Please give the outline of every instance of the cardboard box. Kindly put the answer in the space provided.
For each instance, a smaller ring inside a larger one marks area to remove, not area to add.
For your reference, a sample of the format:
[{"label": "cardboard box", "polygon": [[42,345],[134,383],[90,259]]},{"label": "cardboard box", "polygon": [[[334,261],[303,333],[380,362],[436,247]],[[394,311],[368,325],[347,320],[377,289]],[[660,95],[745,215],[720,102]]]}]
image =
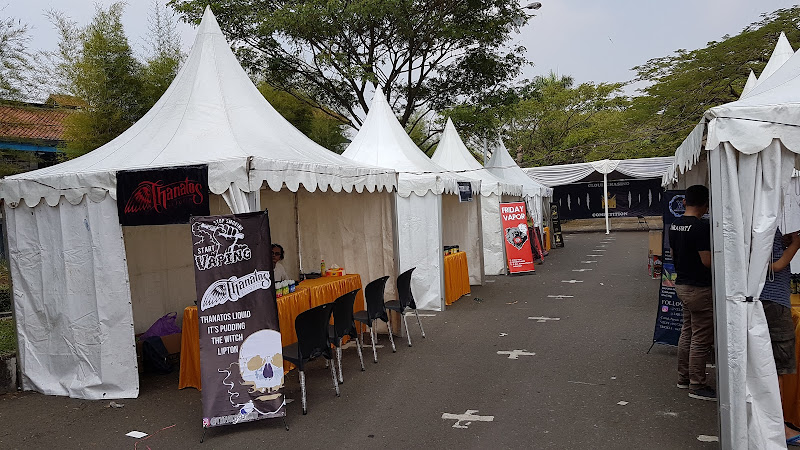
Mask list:
[{"label": "cardboard box", "polygon": [[649,233],[649,249],[648,256],[657,255],[662,255],[663,239],[663,230],[650,230]]}]

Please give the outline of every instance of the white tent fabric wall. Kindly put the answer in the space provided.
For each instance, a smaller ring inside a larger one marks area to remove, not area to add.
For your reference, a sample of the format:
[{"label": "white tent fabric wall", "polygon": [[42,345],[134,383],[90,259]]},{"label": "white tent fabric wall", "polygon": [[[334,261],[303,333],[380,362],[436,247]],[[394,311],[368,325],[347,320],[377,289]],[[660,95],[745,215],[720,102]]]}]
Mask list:
[{"label": "white tent fabric wall", "polygon": [[470,285],[481,285],[483,281],[483,252],[481,222],[481,203],[483,199],[481,195],[475,195],[473,201],[469,203],[460,203],[458,196],[447,195],[442,197],[442,213],[443,219],[442,224],[443,246],[458,245],[460,251],[466,252]]},{"label": "white tent fabric wall", "polygon": [[444,309],[443,242],[441,221],[442,209],[442,196],[429,193],[423,196],[414,194],[407,197],[395,196],[398,225],[397,230],[398,236],[399,270],[400,274],[411,268],[416,267],[412,277],[412,290],[418,309],[440,311]]},{"label": "white tent fabric wall", "polygon": [[4,208],[7,223],[17,327],[19,339],[18,360],[22,374],[22,388],[53,395],[62,395],[90,399],[137,397],[139,391],[130,297],[122,231],[117,218],[116,202],[109,196],[97,202],[86,199],[74,205],[63,198],[56,208],[44,203],[31,207]]},{"label": "white tent fabric wall", "polygon": [[504,251],[504,238],[501,219],[500,221],[500,195],[494,194],[481,200],[482,227],[483,231],[484,269],[486,275],[504,275],[506,272],[506,261]]}]

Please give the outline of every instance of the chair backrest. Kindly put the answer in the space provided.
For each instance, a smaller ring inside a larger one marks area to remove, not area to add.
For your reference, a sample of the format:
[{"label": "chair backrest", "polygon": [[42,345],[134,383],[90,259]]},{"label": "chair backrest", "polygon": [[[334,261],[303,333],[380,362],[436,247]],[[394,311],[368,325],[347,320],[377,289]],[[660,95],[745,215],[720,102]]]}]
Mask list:
[{"label": "chair backrest", "polygon": [[355,329],[353,317],[353,308],[357,293],[361,289],[357,289],[341,296],[334,301],[333,315],[334,321],[334,338],[341,338],[352,333]]},{"label": "chair backrest", "polygon": [[379,319],[386,321],[388,321],[388,317],[384,305],[384,295],[386,282],[389,278],[389,276],[385,276],[369,282],[365,289],[365,298],[367,305],[368,316],[370,320]]},{"label": "chair backrest", "polygon": [[295,328],[298,339],[298,345],[301,357],[305,360],[311,359],[324,354],[330,357],[331,353],[328,337],[329,324],[334,305],[334,303],[327,303],[302,312],[296,317],[295,324]]},{"label": "chair backrest", "polygon": [[404,308],[409,307],[416,310],[416,306],[411,289],[411,283],[412,273],[416,268],[412,268],[399,275],[397,281],[398,297],[400,305]]}]

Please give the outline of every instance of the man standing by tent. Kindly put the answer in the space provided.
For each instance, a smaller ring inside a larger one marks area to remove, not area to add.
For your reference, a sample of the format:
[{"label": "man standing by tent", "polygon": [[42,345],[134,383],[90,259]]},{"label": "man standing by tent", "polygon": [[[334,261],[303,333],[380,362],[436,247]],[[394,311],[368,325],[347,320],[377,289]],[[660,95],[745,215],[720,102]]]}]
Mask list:
[{"label": "man standing by tent", "polygon": [[716,391],[706,384],[706,363],[710,358],[714,337],[711,274],[710,229],[709,224],[700,218],[708,212],[709,204],[709,191],[704,185],[693,185],[685,191],[685,214],[673,222],[669,231],[669,241],[677,274],[676,285],[676,292],[683,305],[683,324],[678,345],[678,369],[679,379],[676,387],[689,390],[689,396],[698,399],[716,401]]}]

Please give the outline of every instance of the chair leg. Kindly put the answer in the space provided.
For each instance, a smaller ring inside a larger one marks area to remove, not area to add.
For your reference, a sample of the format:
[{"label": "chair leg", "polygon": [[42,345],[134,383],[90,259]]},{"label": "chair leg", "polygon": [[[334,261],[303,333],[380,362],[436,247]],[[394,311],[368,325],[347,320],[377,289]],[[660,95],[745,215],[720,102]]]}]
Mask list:
[{"label": "chair leg", "polygon": [[335,364],[331,362],[330,369],[331,367],[331,372],[333,384],[335,389],[336,395],[338,397],[340,396],[339,385],[337,380],[336,373]]},{"label": "chair leg", "polygon": [[390,342],[392,347],[392,351],[395,352],[396,352],[396,348],[393,339],[393,334],[391,326],[390,320],[387,320],[387,325],[389,334]]},{"label": "chair leg", "polygon": [[360,361],[361,367],[361,371],[365,371],[365,369],[362,351],[362,341],[359,337],[358,334],[355,339],[356,339],[357,343],[357,348],[358,354]]},{"label": "chair leg", "polygon": [[406,316],[404,311],[400,314],[402,315],[406,333],[407,334],[408,346],[411,347],[412,345],[411,339]]},{"label": "chair leg", "polygon": [[342,362],[342,351],[341,347],[342,343],[342,339],[340,337],[337,348],[336,349],[338,364],[339,376],[339,382],[343,384]]},{"label": "chair leg", "polygon": [[420,328],[423,339],[424,338],[426,337],[425,334],[421,321],[418,314],[417,310],[415,308],[414,312]]},{"label": "chair leg", "polygon": [[303,370],[299,370],[299,374],[301,389],[301,400],[303,415],[307,415],[307,403],[306,394],[305,375]]},{"label": "chair leg", "polygon": [[377,354],[375,346],[374,320],[372,321],[370,325],[370,330],[371,344],[373,352],[374,359],[374,363],[378,362],[377,358]]}]

